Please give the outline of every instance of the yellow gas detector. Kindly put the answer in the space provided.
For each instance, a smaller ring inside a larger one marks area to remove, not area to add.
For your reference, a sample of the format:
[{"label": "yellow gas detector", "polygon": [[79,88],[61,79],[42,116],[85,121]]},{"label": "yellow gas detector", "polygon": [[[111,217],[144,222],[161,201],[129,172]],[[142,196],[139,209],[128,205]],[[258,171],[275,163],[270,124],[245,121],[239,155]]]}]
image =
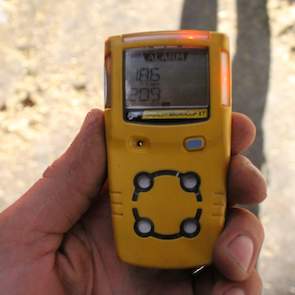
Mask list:
[{"label": "yellow gas detector", "polygon": [[186,268],[211,264],[214,244],[224,225],[226,201],[226,185],[227,167],[230,155],[231,103],[231,83],[228,38],[223,34],[213,31],[175,31],[139,33],[110,37],[105,43],[105,71],[106,81],[105,120],[107,144],[109,184],[114,234],[119,257],[125,262],[139,266],[163,268]]}]

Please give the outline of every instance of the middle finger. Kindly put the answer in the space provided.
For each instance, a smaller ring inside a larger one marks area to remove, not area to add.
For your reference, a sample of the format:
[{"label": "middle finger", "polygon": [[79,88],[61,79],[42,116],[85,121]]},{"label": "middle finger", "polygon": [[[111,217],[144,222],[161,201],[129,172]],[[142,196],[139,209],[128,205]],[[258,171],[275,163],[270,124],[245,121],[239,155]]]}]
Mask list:
[{"label": "middle finger", "polygon": [[239,154],[232,157],[229,167],[228,184],[228,201],[229,205],[240,204],[251,204],[258,203],[264,200],[266,196],[267,192],[265,179],[259,170],[253,165],[249,159],[242,155]]}]

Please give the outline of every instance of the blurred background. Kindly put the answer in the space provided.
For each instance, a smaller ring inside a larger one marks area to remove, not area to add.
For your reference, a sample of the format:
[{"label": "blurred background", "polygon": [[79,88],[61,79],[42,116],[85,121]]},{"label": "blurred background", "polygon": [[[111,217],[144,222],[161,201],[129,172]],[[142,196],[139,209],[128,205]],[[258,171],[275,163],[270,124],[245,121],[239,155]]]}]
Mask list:
[{"label": "blurred background", "polygon": [[251,159],[265,174],[269,187],[269,198],[260,208],[260,216],[265,227],[266,239],[262,252],[259,267],[264,283],[264,293],[268,295],[295,294],[295,255],[294,251],[295,235],[295,183],[293,179],[295,175],[295,103],[293,94],[295,78],[295,2],[291,0],[168,0],[148,1],[126,0],[122,1],[108,0],[62,0],[56,1],[42,0],[0,0],[0,211],[17,199],[40,175],[45,168],[66,148],[76,133],[87,111],[94,107],[103,108],[103,68],[104,40],[108,35],[139,31],[186,29],[205,29],[222,31],[230,35],[233,58],[233,81],[234,109],[248,114],[256,124],[258,136],[254,146],[248,154]]}]

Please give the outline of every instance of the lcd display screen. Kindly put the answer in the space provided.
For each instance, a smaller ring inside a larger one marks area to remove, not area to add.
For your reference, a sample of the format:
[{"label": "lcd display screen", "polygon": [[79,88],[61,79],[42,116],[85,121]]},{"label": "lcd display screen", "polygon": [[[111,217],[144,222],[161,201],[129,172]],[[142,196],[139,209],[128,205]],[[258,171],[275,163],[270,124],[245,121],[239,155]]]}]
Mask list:
[{"label": "lcd display screen", "polygon": [[156,109],[160,110],[196,108],[209,108],[209,63],[208,48],[164,47],[161,48],[135,48],[125,50],[125,110],[151,110]]}]

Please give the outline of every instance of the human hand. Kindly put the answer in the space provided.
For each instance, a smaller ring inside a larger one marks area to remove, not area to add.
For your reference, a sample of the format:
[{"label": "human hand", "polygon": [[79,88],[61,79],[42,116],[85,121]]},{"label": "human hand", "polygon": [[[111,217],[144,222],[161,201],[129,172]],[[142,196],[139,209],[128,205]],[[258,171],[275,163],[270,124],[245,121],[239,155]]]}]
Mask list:
[{"label": "human hand", "polygon": [[232,147],[232,156],[229,169],[228,190],[228,215],[225,228],[218,240],[214,252],[214,264],[193,278],[191,270],[152,270],[131,266],[118,260],[112,235],[111,220],[107,188],[105,183],[106,173],[106,156],[104,136],[103,115],[100,110],[93,110],[88,115],[79,133],[67,151],[46,170],[42,178],[14,204],[0,214],[0,286],[1,294],[10,295],[62,295],[66,294],[75,295],[85,294],[100,295],[142,295],[146,294],[161,295],[223,294],[231,289],[241,289],[245,293],[225,293],[233,295],[249,294],[254,295],[261,293],[261,282],[255,267],[263,239],[263,229],[257,218],[247,210],[232,207],[237,203],[241,204],[258,203],[266,197],[266,186],[263,178],[257,169],[243,156],[238,154],[249,146],[254,138],[255,129],[252,123],[242,114],[233,114]]}]

